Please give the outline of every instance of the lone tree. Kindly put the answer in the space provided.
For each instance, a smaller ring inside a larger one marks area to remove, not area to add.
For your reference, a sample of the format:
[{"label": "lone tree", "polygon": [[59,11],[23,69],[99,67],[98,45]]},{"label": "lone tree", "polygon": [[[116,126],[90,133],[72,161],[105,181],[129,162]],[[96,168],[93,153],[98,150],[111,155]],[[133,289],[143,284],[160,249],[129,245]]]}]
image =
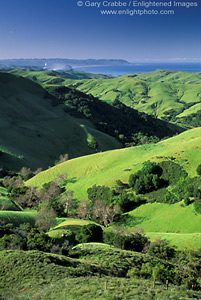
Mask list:
[{"label": "lone tree", "polygon": [[74,208],[77,208],[77,203],[76,199],[73,199],[73,191],[69,190],[62,194],[61,199],[60,197],[60,202],[65,210],[66,211],[66,215],[68,218],[69,211]]},{"label": "lone tree", "polygon": [[45,232],[49,231],[50,228],[56,225],[56,214],[53,208],[48,208],[48,207],[47,203],[44,207],[39,210],[36,216],[36,225],[39,229],[40,230]]}]

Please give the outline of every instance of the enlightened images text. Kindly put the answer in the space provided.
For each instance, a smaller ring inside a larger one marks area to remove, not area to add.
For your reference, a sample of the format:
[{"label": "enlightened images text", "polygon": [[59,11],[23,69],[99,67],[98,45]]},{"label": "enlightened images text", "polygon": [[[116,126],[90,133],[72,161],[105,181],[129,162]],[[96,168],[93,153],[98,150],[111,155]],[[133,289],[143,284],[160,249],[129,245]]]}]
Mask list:
[{"label": "enlightened images text", "polygon": [[87,7],[95,7],[100,8],[101,6],[106,7],[143,7],[147,8],[152,7],[184,7],[186,8],[195,7],[199,6],[197,2],[173,1],[169,1],[165,2],[159,1],[160,2],[154,1],[138,1],[134,0],[132,1],[127,2],[123,1],[102,1],[104,2],[96,1],[84,1],[86,2],[78,1],[80,6],[84,5]]}]

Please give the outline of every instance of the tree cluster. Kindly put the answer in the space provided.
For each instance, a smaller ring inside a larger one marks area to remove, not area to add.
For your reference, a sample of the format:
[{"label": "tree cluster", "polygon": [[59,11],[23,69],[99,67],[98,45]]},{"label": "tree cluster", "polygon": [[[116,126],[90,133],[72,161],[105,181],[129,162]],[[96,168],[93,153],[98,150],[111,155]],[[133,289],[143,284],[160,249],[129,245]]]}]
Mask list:
[{"label": "tree cluster", "polygon": [[136,193],[137,194],[143,194],[148,193],[152,191],[157,190],[161,187],[162,187],[164,183],[163,182],[160,178],[160,175],[161,177],[163,171],[161,167],[158,165],[154,163],[152,163],[148,161],[149,162],[145,162],[141,170],[134,174],[131,174],[129,178],[129,187],[133,188],[133,189]]},{"label": "tree cluster", "polygon": [[115,189],[112,189],[106,186],[94,185],[87,190],[88,196],[88,200],[84,199],[81,200],[79,206],[77,210],[78,216],[83,219],[87,219],[92,220],[106,227],[110,225],[113,222],[117,220],[122,213],[127,212],[131,210],[144,203],[145,203],[144,199],[140,197],[135,195],[131,192],[127,192],[126,189],[127,185],[122,183],[121,180],[117,181]]}]

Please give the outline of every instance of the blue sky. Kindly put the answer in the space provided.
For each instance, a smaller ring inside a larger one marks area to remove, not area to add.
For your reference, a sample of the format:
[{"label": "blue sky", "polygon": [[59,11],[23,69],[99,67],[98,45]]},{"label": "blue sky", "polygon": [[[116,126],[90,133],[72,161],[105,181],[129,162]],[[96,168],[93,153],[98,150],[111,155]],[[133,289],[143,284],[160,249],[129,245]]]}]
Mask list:
[{"label": "blue sky", "polygon": [[[170,9],[174,10],[174,15],[122,15],[102,15],[100,10],[113,9],[111,10],[138,9],[132,6],[134,2],[127,0],[122,1],[132,5],[124,8],[103,6],[103,2],[106,3],[115,2],[110,0],[104,2],[103,0],[91,1],[84,1],[82,6],[77,5],[78,0],[0,0],[0,39],[1,43],[0,52],[0,59],[13,58],[71,58],[78,59],[97,58],[120,58],[132,61],[155,60],[167,60],[182,59],[193,60],[201,57],[201,8],[198,1],[198,6],[189,8],[183,7],[176,8],[172,6],[174,1],[171,1],[171,7],[161,8],[165,10]],[[100,2],[101,8],[84,5],[95,2]],[[145,7],[139,9],[145,10]],[[152,10],[152,7],[146,10]]]}]

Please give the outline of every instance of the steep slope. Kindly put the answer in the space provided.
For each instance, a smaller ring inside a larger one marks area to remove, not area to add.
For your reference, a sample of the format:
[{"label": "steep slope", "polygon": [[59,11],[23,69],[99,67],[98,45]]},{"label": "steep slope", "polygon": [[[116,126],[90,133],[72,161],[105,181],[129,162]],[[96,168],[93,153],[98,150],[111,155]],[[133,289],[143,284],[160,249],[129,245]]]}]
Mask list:
[{"label": "steep slope", "polygon": [[99,130],[116,138],[126,146],[146,143],[148,141],[153,141],[153,138],[159,138],[159,139],[170,136],[183,131],[183,129],[177,126],[152,117],[144,113],[141,113],[136,110],[132,109],[117,100],[111,105],[96,98],[91,95],[87,95],[73,88],[69,88],[64,86],[47,86],[46,88],[50,93],[63,101],[67,107],[65,110],[74,116],[80,116],[88,119],[94,123]]},{"label": "steep slope", "polygon": [[[39,85],[25,78],[15,76],[1,71],[0,76],[0,99],[1,103],[0,118],[0,165],[8,169],[15,170],[23,166],[28,166],[34,169],[41,167],[46,168],[54,163],[60,154],[68,153],[70,158],[93,153],[102,150],[107,150],[121,147],[121,144],[111,137],[98,131],[91,122],[73,117],[64,112],[64,106],[54,97],[49,94]],[[90,139],[95,142],[96,147],[92,148],[90,144]]]}]

